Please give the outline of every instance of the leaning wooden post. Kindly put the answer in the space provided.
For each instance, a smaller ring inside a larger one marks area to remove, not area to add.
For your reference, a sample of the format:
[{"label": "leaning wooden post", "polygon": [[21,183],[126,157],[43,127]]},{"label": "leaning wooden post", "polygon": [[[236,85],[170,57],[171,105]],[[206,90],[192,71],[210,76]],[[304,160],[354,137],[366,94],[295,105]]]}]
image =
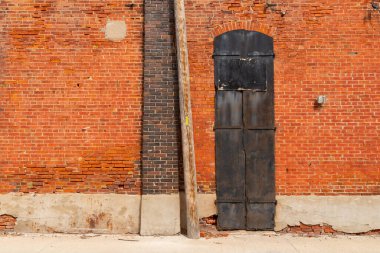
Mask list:
[{"label": "leaning wooden post", "polygon": [[180,116],[181,118],[182,144],[183,159],[186,202],[187,222],[187,236],[192,239],[196,239],[200,237],[199,222],[196,201],[197,190],[196,175],[195,159],[193,131],[190,89],[190,77],[188,57],[187,43],[186,24],[184,0],[174,0],[175,12],[176,34],[179,87]]}]

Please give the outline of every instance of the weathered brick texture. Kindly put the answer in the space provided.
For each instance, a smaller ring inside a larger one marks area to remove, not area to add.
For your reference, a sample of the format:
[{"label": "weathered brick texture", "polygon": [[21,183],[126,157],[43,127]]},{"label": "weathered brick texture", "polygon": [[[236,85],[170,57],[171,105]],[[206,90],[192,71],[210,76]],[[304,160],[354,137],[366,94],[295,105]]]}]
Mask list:
[{"label": "weathered brick texture", "polygon": [[[138,0],[132,2],[117,0],[108,1],[94,0],[89,1],[51,0],[11,1],[0,1],[0,150],[0,193],[11,192],[125,192],[135,194],[140,194],[141,108],[142,78],[143,2]],[[127,36],[125,40],[116,43],[105,40],[104,30],[107,20],[118,20],[125,21],[127,25]]]},{"label": "weathered brick texture", "polygon": [[[39,0],[17,1],[3,0],[0,4],[0,193],[15,192],[32,192],[141,193],[141,173],[144,181],[143,193],[171,193],[178,192],[180,160],[180,137],[172,0],[145,0],[145,14],[143,0],[127,1],[120,0],[102,1]],[[261,0],[187,0],[186,6],[196,157],[199,191],[215,193],[214,115],[214,75],[212,55],[214,36],[235,29],[243,29],[259,31],[274,37],[275,55],[276,167],[276,186],[278,194],[295,195],[380,194],[380,88],[380,58],[377,52],[380,47],[380,12],[372,8],[370,1],[306,0],[267,1]],[[106,41],[103,30],[108,20],[121,20],[127,23],[127,38],[120,42]],[[315,98],[319,95],[327,95],[327,104],[320,108],[315,106]],[[145,18],[145,39],[143,36]]]},{"label": "weathered brick texture", "polygon": [[176,71],[175,36],[173,5],[173,0],[145,0],[145,16],[144,59],[143,127],[143,144],[142,167],[142,188],[143,194],[165,194],[178,192],[180,157],[180,136],[178,94],[178,87]]},{"label": "weathered brick texture", "polygon": [[378,235],[380,234],[380,230],[372,230],[367,232],[359,233],[346,233],[339,231],[336,230],[331,226],[327,224],[322,224],[310,225],[301,223],[299,226],[289,226],[281,231],[282,232],[287,233],[291,233],[304,236],[309,236],[330,235],[345,235],[349,234],[362,235]]},{"label": "weathered brick texture", "polygon": [[16,218],[10,215],[2,214],[4,215],[0,215],[0,233],[3,232],[13,232],[16,224]]},{"label": "weathered brick texture", "polygon": [[[273,36],[275,49],[275,107],[277,131],[276,136],[276,176],[277,194],[308,194],[327,195],[342,194],[380,194],[380,91],[379,87],[380,73],[380,58],[377,53],[380,46],[380,12],[371,7],[370,1],[348,1],[326,0],[322,1],[300,0],[270,1],[273,5],[267,5],[265,0],[230,0],[226,1],[204,0],[186,0],[193,111],[198,178],[199,186],[203,192],[215,192],[214,120],[213,40],[215,36],[227,31],[237,29],[255,30]],[[321,108],[317,108],[314,103],[317,95],[327,95],[328,103]]]}]

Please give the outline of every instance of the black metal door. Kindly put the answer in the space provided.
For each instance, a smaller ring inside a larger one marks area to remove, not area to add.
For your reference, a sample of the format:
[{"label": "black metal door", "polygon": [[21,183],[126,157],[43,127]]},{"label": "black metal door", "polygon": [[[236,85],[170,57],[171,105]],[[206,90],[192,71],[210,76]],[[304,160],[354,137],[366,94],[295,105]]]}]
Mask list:
[{"label": "black metal door", "polygon": [[219,36],[215,40],[215,53],[214,51],[216,98],[215,102],[216,116],[215,125],[216,147],[216,165],[218,224],[218,229],[270,230],[274,228],[275,194],[274,165],[274,106],[273,83],[273,42],[272,38],[257,32],[241,30],[236,30]]}]

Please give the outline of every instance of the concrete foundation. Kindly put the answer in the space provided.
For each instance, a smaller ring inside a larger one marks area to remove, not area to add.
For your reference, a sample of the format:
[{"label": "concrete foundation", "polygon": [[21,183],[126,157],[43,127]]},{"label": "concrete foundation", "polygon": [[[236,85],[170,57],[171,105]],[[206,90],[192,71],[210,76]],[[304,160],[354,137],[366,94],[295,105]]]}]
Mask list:
[{"label": "concrete foundation", "polygon": [[140,235],[174,235],[180,233],[180,201],[179,194],[173,194],[167,195],[164,194],[160,195],[143,195],[141,203],[141,222]]},{"label": "concrete foundation", "polygon": [[140,196],[119,194],[45,194],[41,195],[35,194],[5,194],[0,196],[0,214],[6,214],[11,215],[17,218],[15,229],[16,232],[63,233],[139,233],[140,207]]},{"label": "concrete foundation", "polygon": [[[355,233],[366,232],[380,228],[380,196],[276,196],[277,201],[275,223],[275,230],[278,231],[290,226],[298,226],[300,223],[312,225],[321,224],[330,224],[335,230],[347,233]],[[198,194],[199,218],[206,217],[217,213],[215,204],[216,194]],[[185,222],[184,212],[181,212],[181,217]]]},{"label": "concrete foundation", "polygon": [[[186,221],[184,194],[181,192],[181,204],[179,194],[167,195],[147,195],[141,196],[121,194],[11,194],[0,195],[0,215],[6,214],[18,218],[15,227],[15,232],[66,233],[140,233],[144,235],[173,235],[180,232],[180,226],[185,229]],[[380,196],[277,196],[277,203],[275,222],[275,231],[285,229],[288,225],[297,227],[301,223],[310,225],[323,224],[330,224],[334,230],[349,233],[357,233],[380,229]],[[198,208],[199,218],[207,217],[217,213],[215,202],[216,194],[198,194]]]},{"label": "concrete foundation", "polygon": [[294,226],[302,223],[311,225],[324,223],[332,226],[335,230],[348,233],[353,233],[366,232],[371,230],[380,229],[380,196],[277,196],[276,220],[275,218],[276,230],[281,230],[288,225]]}]

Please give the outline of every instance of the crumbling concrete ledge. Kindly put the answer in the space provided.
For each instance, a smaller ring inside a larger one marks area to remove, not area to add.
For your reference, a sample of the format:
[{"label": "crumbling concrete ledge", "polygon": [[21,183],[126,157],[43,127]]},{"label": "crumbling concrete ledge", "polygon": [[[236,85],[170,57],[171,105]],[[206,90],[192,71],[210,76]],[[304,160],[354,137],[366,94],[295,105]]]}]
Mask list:
[{"label": "crumbling concrete ledge", "polygon": [[[12,231],[26,233],[30,232],[51,233],[89,233],[122,234],[127,233],[149,235],[172,235],[180,232],[180,213],[184,224],[184,212],[179,210],[183,207],[184,203],[180,204],[180,194],[166,195],[143,195],[145,196],[122,194],[32,194],[10,193],[0,195],[0,213],[8,216],[17,217],[17,222],[7,225]],[[275,230],[280,231],[289,226],[299,226],[303,224],[312,225],[327,224],[337,231],[347,233],[363,233],[373,230],[380,229],[380,196],[276,196],[277,202],[275,222]],[[198,194],[199,217],[207,217],[217,213],[215,204],[216,194]]]},{"label": "crumbling concrete ledge", "polygon": [[0,214],[7,214],[17,218],[17,222],[14,228],[14,232],[20,232],[25,233],[29,232],[50,233],[105,233],[109,234],[134,233],[139,233],[140,207],[141,196],[136,195],[116,194],[29,194],[11,193],[0,195]]},{"label": "crumbling concrete ledge", "polygon": [[[330,225],[334,230],[345,233],[365,233],[371,231],[380,229],[380,196],[312,196],[276,196],[277,203],[275,221],[275,230],[280,231],[290,226],[300,226],[301,224],[314,225]],[[216,194],[198,194],[199,217],[207,217],[217,213],[217,209],[215,205]],[[185,222],[184,212],[181,212],[183,223]]]},{"label": "crumbling concrete ledge", "polygon": [[330,224],[334,230],[347,233],[358,233],[367,232],[373,230],[380,229],[380,196],[277,196],[277,204],[275,222],[276,226],[274,230],[279,231],[289,226],[299,226],[300,223],[307,224]]}]

